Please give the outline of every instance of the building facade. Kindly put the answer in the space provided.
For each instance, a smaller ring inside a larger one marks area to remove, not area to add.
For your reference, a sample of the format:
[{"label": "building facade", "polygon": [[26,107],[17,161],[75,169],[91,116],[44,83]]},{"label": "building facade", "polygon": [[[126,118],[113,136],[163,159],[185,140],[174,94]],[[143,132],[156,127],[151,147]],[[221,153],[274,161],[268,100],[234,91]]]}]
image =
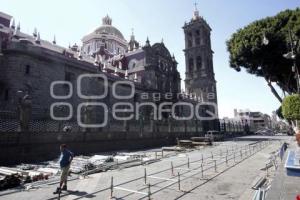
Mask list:
[{"label": "building facade", "polygon": [[[82,38],[82,45],[73,44],[68,47],[64,47],[57,44],[55,38],[51,41],[43,40],[38,30],[34,29],[32,34],[28,34],[21,31],[20,24],[16,25],[13,17],[0,12],[0,126],[0,130],[9,130],[12,126],[6,127],[9,119],[15,119],[21,125],[21,129],[28,129],[27,125],[33,120],[53,120],[53,114],[62,121],[74,122],[73,127],[78,121],[87,124],[94,124],[108,119],[108,126],[112,125],[114,120],[112,110],[117,102],[127,102],[134,105],[138,103],[152,103],[158,107],[163,104],[164,111],[161,120],[169,123],[173,120],[170,116],[172,104],[179,102],[187,102],[195,105],[201,102],[209,102],[217,105],[216,90],[216,82],[214,77],[210,39],[210,28],[196,10],[190,23],[186,23],[184,27],[186,47],[185,52],[187,62],[186,81],[186,92],[181,91],[181,78],[177,68],[178,63],[162,41],[157,43],[151,44],[148,37],[143,45],[136,41],[136,36],[132,33],[128,42],[119,29],[112,25],[112,19],[107,15],[102,20],[102,24],[92,32]],[[203,131],[219,129],[214,120],[204,120],[200,123],[195,117],[191,121],[175,123],[182,125],[186,131],[189,127],[195,131],[200,130],[200,125]],[[150,120],[157,117],[154,107],[145,105],[136,110],[134,114],[141,116],[143,120]],[[175,110],[176,116],[185,116],[188,106],[177,106]],[[114,95],[113,91],[120,95],[130,96],[121,100]],[[107,109],[95,106],[105,102]],[[85,73],[95,75],[94,77],[84,77]],[[104,93],[107,94],[102,98],[93,98]],[[116,122],[126,127],[126,120],[122,122]],[[108,114],[99,117],[99,112]],[[130,109],[123,105],[119,109]],[[215,106],[213,112],[217,114],[217,106]],[[19,125],[15,125],[11,128],[15,130]],[[113,125],[117,130],[119,126]],[[116,82],[121,83],[116,87]],[[134,87],[134,91],[132,95],[132,87]],[[171,129],[169,124],[167,129]]]},{"label": "building facade", "polygon": [[[213,52],[211,48],[211,42],[210,35],[211,29],[207,22],[200,16],[197,8],[195,8],[192,19],[188,22],[185,23],[183,27],[185,39],[185,49],[183,50],[185,55],[185,64],[186,68],[185,77],[185,87],[186,93],[190,96],[207,105],[206,105],[204,110],[200,111],[202,116],[210,117],[211,113],[215,113],[218,117],[218,107],[216,86],[216,82],[214,73],[213,62]],[[218,126],[219,122],[214,120],[211,120],[201,123],[205,130],[217,129],[213,127]]]},{"label": "building facade", "polygon": [[211,29],[207,22],[199,14],[199,12],[196,7],[195,9],[193,17],[189,22],[184,24],[183,28],[185,37],[185,48],[184,50],[186,67],[185,78],[185,89],[187,93],[200,99],[205,102],[212,102],[217,104],[217,98],[216,83],[214,74],[213,61],[213,52],[211,48],[211,42],[210,35]]},{"label": "building facade", "polygon": [[246,124],[250,127],[250,131],[255,132],[262,129],[268,128],[272,128],[272,123],[271,118],[269,115],[256,111],[244,110],[240,110],[234,109],[234,119],[235,119],[242,122],[242,124]]},{"label": "building facade", "polygon": [[[32,34],[22,32],[19,23],[16,27],[13,17],[0,12],[0,21],[1,25],[0,34],[0,115],[1,119],[15,119],[19,121],[29,118],[28,120],[50,120],[51,106],[58,101],[68,103],[73,107],[74,112],[69,121],[75,120],[77,112],[82,112],[88,113],[88,109],[84,108],[79,111],[75,109],[84,102],[105,102],[108,106],[109,113],[112,105],[120,100],[115,98],[112,93],[113,85],[116,81],[124,81],[131,82],[135,87],[134,95],[125,101],[133,103],[146,101],[158,104],[164,102],[174,103],[184,99],[194,103],[199,101],[184,94],[180,94],[181,80],[174,55],[172,56],[163,42],[151,44],[148,38],[142,47],[136,40],[133,33],[128,43],[124,38],[122,34],[117,28],[113,27],[111,18],[107,16],[103,18],[103,24],[90,34],[82,38],[82,46],[75,44],[67,48],[57,45],[55,38],[51,42],[43,40],[36,28]],[[78,77],[85,74],[94,74],[107,76],[108,85],[104,85],[103,80],[99,79],[86,78],[80,85],[81,91],[84,95],[100,95],[108,86],[108,94],[102,99],[93,100],[79,97],[78,92]],[[57,116],[68,116],[68,106],[62,105],[54,108]],[[127,84],[121,85],[116,88],[118,94],[129,95],[132,88]],[[88,117],[83,117],[85,121],[102,120],[97,118],[96,113],[105,112],[95,109]],[[153,111],[146,107],[140,110],[144,118],[150,118]],[[53,85],[55,96],[70,96],[62,100],[53,98],[50,91]],[[63,81],[66,83],[52,85],[54,81]],[[171,98],[165,98],[166,93],[173,94]],[[143,92],[148,94],[148,99],[143,98]],[[159,94],[160,98],[154,97],[150,94]],[[163,117],[167,119],[169,114],[165,113]],[[175,112],[180,116],[180,108]],[[3,124],[8,124],[2,120]]]}]

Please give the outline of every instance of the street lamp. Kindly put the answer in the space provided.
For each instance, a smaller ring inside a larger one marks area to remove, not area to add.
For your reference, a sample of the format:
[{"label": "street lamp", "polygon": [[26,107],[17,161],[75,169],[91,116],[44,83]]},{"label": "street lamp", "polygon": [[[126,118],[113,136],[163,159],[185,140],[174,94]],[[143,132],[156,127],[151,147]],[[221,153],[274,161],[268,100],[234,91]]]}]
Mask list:
[{"label": "street lamp", "polygon": [[265,44],[265,46],[269,44],[269,41],[264,32],[263,37],[263,41],[262,42],[264,46]]},{"label": "street lamp", "polygon": [[282,56],[285,58],[291,60],[293,60],[292,72],[296,73],[296,77],[295,75],[297,86],[297,93],[300,93],[300,80],[299,73],[298,69],[296,65],[296,59],[298,51],[299,40],[298,38],[294,38],[296,37],[294,33],[291,32],[291,30],[289,30],[289,40],[290,38],[289,44],[290,48],[290,52],[287,53]]}]

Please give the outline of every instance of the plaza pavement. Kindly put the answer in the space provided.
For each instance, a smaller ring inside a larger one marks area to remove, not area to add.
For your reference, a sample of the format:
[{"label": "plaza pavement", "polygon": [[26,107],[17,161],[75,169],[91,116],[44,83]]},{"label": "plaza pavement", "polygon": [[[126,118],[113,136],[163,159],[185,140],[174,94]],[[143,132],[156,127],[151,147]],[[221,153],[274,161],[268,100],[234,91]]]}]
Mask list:
[{"label": "plaza pavement", "polygon": [[[243,200],[252,199],[254,192],[251,188],[257,177],[263,173],[260,169],[264,167],[271,153],[278,150],[283,141],[288,141],[291,137],[267,136],[251,136],[235,140],[216,143],[213,147],[207,147],[185,153],[179,153],[178,155],[164,158],[157,162],[148,165],[109,171],[103,173],[93,174],[84,179],[77,179],[68,183],[68,188],[74,192],[69,193],[63,192],[60,199],[110,199],[110,195],[111,177],[113,177],[113,186],[140,192],[140,194],[119,190],[115,188],[113,191],[113,199],[147,199],[148,190],[148,186],[144,184],[144,170],[147,169],[147,175],[152,175],[152,177],[147,177],[147,184],[150,183],[151,199],[166,200],[173,199],[202,200],[220,200],[239,199]],[[0,199],[43,200],[50,200],[58,199],[57,195],[52,194],[57,185],[45,185],[35,189],[31,189],[27,191],[21,190],[12,190],[0,192]],[[256,145],[256,141],[273,139],[271,143],[265,142],[265,146],[260,149],[258,144],[255,150],[248,146]],[[204,157],[204,166],[209,169],[203,173],[203,178],[200,168],[202,156]],[[232,155],[232,159],[225,163],[226,152],[230,152],[226,155]],[[174,177],[170,169],[171,162],[174,166]],[[180,174],[180,191],[178,187],[178,171]],[[215,160],[222,163],[215,168],[214,164]],[[235,162],[233,159],[233,153],[235,157]],[[189,159],[190,166],[187,165]],[[211,155],[213,151],[213,159]],[[189,169],[195,169],[194,171]],[[178,167],[175,166],[182,165]]]}]

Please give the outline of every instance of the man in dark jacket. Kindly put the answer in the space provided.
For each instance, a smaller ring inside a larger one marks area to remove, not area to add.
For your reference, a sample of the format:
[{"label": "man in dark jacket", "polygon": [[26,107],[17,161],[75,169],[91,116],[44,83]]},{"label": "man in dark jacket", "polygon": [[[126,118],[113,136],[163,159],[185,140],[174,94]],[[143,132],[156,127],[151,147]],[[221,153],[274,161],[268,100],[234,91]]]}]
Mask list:
[{"label": "man in dark jacket", "polygon": [[60,163],[61,171],[61,175],[60,184],[55,193],[59,193],[62,190],[67,190],[67,179],[69,172],[70,167],[72,159],[73,159],[74,155],[69,149],[68,151],[66,144],[62,144],[61,146],[60,144],[60,149],[61,153],[59,163]]}]

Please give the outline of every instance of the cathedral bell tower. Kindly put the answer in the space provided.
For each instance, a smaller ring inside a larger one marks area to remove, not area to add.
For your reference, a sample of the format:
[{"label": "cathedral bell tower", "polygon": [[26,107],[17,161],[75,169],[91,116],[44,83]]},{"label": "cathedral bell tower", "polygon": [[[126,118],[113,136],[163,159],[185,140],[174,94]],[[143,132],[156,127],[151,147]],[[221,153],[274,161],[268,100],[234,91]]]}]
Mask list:
[{"label": "cathedral bell tower", "polygon": [[183,28],[185,37],[185,49],[184,49],[186,64],[186,68],[185,89],[187,93],[195,95],[204,102],[208,102],[217,103],[216,81],[215,81],[213,65],[213,52],[211,48],[211,44],[210,35],[211,29],[207,22],[200,16],[195,3],[195,9],[193,14],[193,18],[189,22],[184,24]]}]

